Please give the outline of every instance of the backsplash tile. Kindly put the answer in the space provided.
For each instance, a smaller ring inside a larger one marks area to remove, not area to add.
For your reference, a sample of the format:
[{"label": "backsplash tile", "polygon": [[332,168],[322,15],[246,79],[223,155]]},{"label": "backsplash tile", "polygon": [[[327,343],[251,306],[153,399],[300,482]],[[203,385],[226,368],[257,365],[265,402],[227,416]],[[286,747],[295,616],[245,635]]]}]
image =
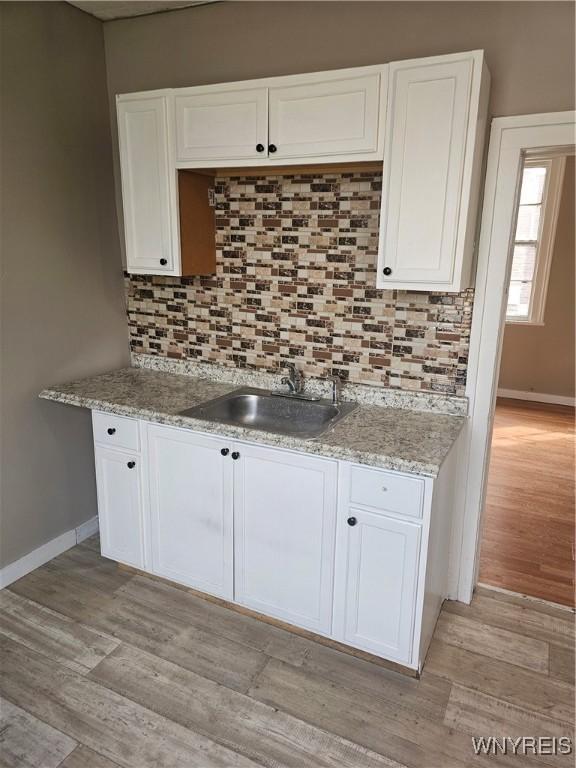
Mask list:
[{"label": "backsplash tile", "polygon": [[127,305],[132,352],[277,372],[280,361],[294,358],[309,377],[339,374],[351,382],[401,389],[432,391],[464,395],[473,294],[472,290],[459,294],[419,293],[375,290],[381,174],[370,172],[308,174],[216,179],[217,275],[198,279],[131,275],[126,277]]}]

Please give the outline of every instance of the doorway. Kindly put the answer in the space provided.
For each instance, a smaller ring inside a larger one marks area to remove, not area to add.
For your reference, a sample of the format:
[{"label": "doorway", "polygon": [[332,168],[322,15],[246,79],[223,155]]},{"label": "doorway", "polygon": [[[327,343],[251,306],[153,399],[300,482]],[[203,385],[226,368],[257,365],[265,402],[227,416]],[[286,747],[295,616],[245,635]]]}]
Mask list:
[{"label": "doorway", "polygon": [[479,583],[574,607],[575,493],[574,428],[575,366],[575,241],[574,156],[547,152],[527,155],[523,160],[515,232],[511,247],[512,264],[509,283],[495,413],[493,424],[480,557]]},{"label": "doorway", "polygon": [[[524,168],[530,159],[540,154],[548,157],[573,155],[576,136],[576,112],[566,112],[496,118],[492,121],[478,255],[466,394],[469,399],[469,416],[461,441],[459,482],[458,491],[461,495],[453,531],[451,591],[455,598],[469,603],[478,580],[484,511],[487,496],[493,423],[495,415],[501,355],[508,311],[508,296],[515,245],[531,245],[525,242],[515,243]],[[522,290],[516,290],[516,304],[521,305],[524,297]],[[525,277],[516,275],[513,279],[523,281]]]}]

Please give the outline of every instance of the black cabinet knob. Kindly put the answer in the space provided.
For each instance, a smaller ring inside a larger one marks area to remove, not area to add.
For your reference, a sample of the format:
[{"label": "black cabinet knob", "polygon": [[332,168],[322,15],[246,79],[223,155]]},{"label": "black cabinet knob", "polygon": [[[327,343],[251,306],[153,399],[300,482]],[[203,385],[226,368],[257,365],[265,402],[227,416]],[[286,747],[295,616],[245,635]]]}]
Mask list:
[{"label": "black cabinet knob", "polygon": [[161,258],[160,260],[160,264],[163,266],[167,264],[168,263],[166,258]]},{"label": "black cabinet knob", "polygon": [[272,144],[270,144],[268,148],[268,149],[270,153],[274,153],[278,150],[277,149],[276,145]]},{"label": "black cabinet knob", "polygon": [[390,267],[387,267],[383,268],[383,274],[387,276],[391,275],[392,274],[392,270]]},{"label": "black cabinet knob", "polygon": [[113,435],[116,433],[116,429],[111,427],[107,429],[108,436],[109,435]]},{"label": "black cabinet knob", "polygon": [[222,448],[221,451],[220,450],[222,456],[227,456],[229,453],[229,449],[227,448]]},{"label": "black cabinet knob", "polygon": [[353,517],[349,517],[347,520],[348,525],[353,526],[355,526],[357,523],[357,518]]},{"label": "black cabinet knob", "polygon": [[135,461],[129,461],[128,463],[127,461],[127,466],[129,469],[133,469],[135,466]]},{"label": "black cabinet knob", "polygon": [[265,146],[262,144],[260,143],[256,145],[256,151],[260,153],[265,151]]},{"label": "black cabinet knob", "polygon": [[240,457],[240,453],[235,451],[236,452],[232,452],[231,457],[234,460],[238,460]]}]

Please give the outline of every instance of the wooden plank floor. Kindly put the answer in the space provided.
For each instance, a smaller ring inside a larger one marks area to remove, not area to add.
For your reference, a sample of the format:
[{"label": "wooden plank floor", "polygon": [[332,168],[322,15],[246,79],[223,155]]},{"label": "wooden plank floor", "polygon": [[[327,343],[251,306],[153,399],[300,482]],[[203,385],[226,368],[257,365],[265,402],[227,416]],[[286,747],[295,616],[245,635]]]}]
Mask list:
[{"label": "wooden plank floor", "polygon": [[574,607],[575,495],[574,426],[574,408],[504,399],[498,399],[495,416],[480,562],[479,581],[483,583]]},{"label": "wooden plank floor", "polygon": [[471,605],[445,603],[424,671],[418,680],[353,657],[201,599],[182,588],[122,570],[99,556],[96,538],[79,545],[0,592],[0,705],[4,722],[0,729],[0,767],[5,768],[239,768],[259,766],[301,768],[454,768],[493,765],[499,766],[572,765],[572,757],[474,756],[470,736],[570,736],[574,715],[574,615],[569,611],[481,589]]}]

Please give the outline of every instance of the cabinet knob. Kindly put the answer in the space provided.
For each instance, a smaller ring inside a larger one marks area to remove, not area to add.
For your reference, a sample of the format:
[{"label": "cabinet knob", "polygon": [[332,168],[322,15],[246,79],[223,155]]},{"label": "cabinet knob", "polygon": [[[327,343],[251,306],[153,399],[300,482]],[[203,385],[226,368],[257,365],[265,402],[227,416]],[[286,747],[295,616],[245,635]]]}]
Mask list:
[{"label": "cabinet knob", "polygon": [[161,258],[160,260],[160,264],[163,266],[167,264],[168,263],[166,258]]},{"label": "cabinet knob", "polygon": [[227,456],[229,453],[229,449],[227,448],[222,448],[220,452],[222,456]]},{"label": "cabinet knob", "polygon": [[260,143],[256,145],[256,151],[260,153],[263,152],[264,152],[265,148],[263,144]]},{"label": "cabinet knob", "polygon": [[135,461],[129,461],[128,463],[127,461],[127,466],[129,469],[133,469],[135,466]]},{"label": "cabinet knob", "polygon": [[277,149],[276,145],[272,144],[270,144],[268,148],[268,149],[270,153],[274,153],[278,150]]},{"label": "cabinet knob", "polygon": [[231,457],[234,460],[238,460],[240,457],[240,453],[235,451],[236,452],[232,452]]},{"label": "cabinet knob", "polygon": [[384,267],[383,270],[383,274],[386,276],[388,276],[392,274],[392,269],[389,267]]},{"label": "cabinet knob", "polygon": [[116,433],[116,429],[111,427],[107,429],[108,436],[109,435],[113,435]]},{"label": "cabinet knob", "polygon": [[348,525],[353,526],[355,526],[357,523],[357,518],[355,517],[349,517],[347,520]]}]

